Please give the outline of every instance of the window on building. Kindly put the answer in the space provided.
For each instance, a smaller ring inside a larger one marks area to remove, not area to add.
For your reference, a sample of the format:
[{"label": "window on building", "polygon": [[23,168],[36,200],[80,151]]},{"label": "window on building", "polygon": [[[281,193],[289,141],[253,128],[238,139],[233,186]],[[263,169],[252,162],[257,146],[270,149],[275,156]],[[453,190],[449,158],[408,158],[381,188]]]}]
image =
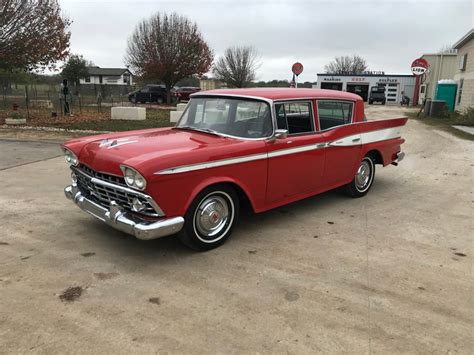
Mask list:
[{"label": "window on building", "polygon": [[464,79],[460,79],[459,86],[458,95],[457,104],[460,104],[461,103],[461,99],[463,90]]},{"label": "window on building", "polygon": [[467,57],[467,53],[462,55],[461,54],[459,61],[460,59],[459,64],[459,70],[464,71],[466,69]]},{"label": "window on building", "polygon": [[321,130],[324,130],[343,125],[351,123],[352,117],[353,107],[353,103],[350,102],[330,100],[318,100],[318,113],[320,126]]},{"label": "window on building", "polygon": [[130,83],[130,75],[128,74],[123,74],[123,83],[129,85]]},{"label": "window on building", "polygon": [[85,82],[88,83],[92,82],[91,81],[91,79],[89,76],[85,78]]},{"label": "window on building", "polygon": [[103,78],[101,74],[99,77],[99,83],[102,84],[103,82]]},{"label": "window on building", "polygon": [[280,103],[275,105],[277,120],[277,129],[287,129],[290,134],[301,134],[310,132],[314,132],[314,122],[312,112],[312,107],[310,102],[290,102],[286,103]]}]

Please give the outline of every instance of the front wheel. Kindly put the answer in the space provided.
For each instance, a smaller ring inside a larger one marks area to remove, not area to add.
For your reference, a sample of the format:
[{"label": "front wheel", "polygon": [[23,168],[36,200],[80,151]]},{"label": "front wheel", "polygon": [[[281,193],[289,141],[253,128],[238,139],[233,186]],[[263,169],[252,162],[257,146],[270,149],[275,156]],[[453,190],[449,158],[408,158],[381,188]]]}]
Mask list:
[{"label": "front wheel", "polygon": [[185,224],[183,229],[179,235],[180,240],[187,246],[193,249],[201,251],[209,250],[217,247],[223,244],[230,236],[233,228],[238,217],[239,207],[239,199],[234,189],[225,185],[216,185],[203,190],[195,199],[186,213],[185,218]]},{"label": "front wheel", "polygon": [[355,175],[352,181],[346,186],[346,190],[348,194],[352,197],[356,198],[364,196],[368,192],[371,187],[374,180],[375,172],[375,165],[374,161],[371,156],[367,155],[360,163]]}]

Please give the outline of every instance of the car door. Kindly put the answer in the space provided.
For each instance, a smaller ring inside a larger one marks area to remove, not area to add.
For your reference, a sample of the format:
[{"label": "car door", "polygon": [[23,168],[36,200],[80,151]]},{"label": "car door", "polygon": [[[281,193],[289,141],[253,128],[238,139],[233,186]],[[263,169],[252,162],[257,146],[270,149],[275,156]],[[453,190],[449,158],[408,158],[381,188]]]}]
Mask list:
[{"label": "car door", "polygon": [[317,116],[319,121],[319,125],[326,143],[326,153],[323,179],[324,181],[324,186],[329,188],[338,186],[351,180],[356,165],[359,163],[358,160],[361,147],[361,139],[358,125],[352,123],[355,103],[350,101],[336,100],[317,100]]},{"label": "car door", "polygon": [[277,129],[289,130],[287,137],[274,139],[267,142],[268,164],[267,203],[274,203],[316,190],[322,181],[324,161],[323,136],[316,132],[313,103],[310,99],[301,101],[278,102],[274,105],[276,115]]}]

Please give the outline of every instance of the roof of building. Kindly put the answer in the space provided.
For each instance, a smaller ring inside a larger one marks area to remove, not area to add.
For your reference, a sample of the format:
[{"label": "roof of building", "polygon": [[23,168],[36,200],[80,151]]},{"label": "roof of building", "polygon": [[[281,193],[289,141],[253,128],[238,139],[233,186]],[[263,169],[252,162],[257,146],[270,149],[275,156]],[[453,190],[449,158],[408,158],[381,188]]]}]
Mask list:
[{"label": "roof of building", "polygon": [[272,100],[303,99],[304,98],[323,98],[338,99],[357,100],[361,100],[361,97],[355,94],[341,91],[320,89],[300,88],[246,88],[244,89],[221,89],[205,91],[201,91],[192,95],[193,97],[200,96],[206,96],[207,94],[218,95],[231,95],[258,98],[262,98]]},{"label": "roof of building", "polygon": [[468,41],[474,38],[474,28],[468,32],[459,40],[453,45],[453,48],[458,49],[465,45]]},{"label": "roof of building", "polygon": [[89,75],[94,75],[115,76],[119,76],[123,74],[124,72],[128,72],[131,74],[130,70],[126,68],[109,68],[91,67],[86,68],[88,69]]},{"label": "roof of building", "polygon": [[360,76],[367,77],[411,77],[415,75],[411,74],[403,74],[405,73],[399,74],[390,74],[386,73],[382,74],[370,73],[350,74],[339,74],[333,73],[335,74],[327,73],[317,73],[317,76],[329,76],[334,77],[338,76],[347,77],[356,77]]},{"label": "roof of building", "polygon": [[456,57],[457,55],[457,53],[445,52],[440,52],[438,53],[426,53],[421,56],[421,57],[432,56],[441,56],[445,57],[446,56],[452,56]]}]

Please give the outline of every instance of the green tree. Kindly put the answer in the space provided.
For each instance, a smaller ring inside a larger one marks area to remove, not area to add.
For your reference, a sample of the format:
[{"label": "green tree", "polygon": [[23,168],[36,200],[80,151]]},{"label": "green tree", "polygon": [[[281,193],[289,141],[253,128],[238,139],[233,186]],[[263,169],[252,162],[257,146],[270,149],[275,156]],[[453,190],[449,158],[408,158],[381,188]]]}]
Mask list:
[{"label": "green tree", "polygon": [[68,59],[61,73],[61,76],[66,79],[72,84],[78,87],[80,86],[80,79],[86,78],[89,75],[87,66],[93,66],[93,63],[86,60],[82,55],[76,54],[72,54]]}]

